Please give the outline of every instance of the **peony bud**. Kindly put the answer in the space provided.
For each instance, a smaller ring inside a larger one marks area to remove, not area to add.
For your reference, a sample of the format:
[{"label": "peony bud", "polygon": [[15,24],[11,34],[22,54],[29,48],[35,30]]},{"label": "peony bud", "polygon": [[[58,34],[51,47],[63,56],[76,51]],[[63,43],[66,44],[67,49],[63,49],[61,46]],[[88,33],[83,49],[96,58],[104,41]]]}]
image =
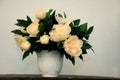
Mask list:
[{"label": "peony bud", "polygon": [[46,11],[45,11],[42,9],[38,9],[36,12],[36,18],[39,19],[44,19],[46,16]]},{"label": "peony bud", "polygon": [[23,41],[27,39],[28,38],[21,36],[23,35],[15,35],[14,37],[16,42],[19,48],[20,46]]},{"label": "peony bud", "polygon": [[21,43],[20,48],[24,51],[28,51],[30,49],[31,45],[29,41],[25,40]]},{"label": "peony bud", "polygon": [[48,35],[44,35],[40,37],[40,40],[41,44],[48,44],[49,42],[49,36]]}]

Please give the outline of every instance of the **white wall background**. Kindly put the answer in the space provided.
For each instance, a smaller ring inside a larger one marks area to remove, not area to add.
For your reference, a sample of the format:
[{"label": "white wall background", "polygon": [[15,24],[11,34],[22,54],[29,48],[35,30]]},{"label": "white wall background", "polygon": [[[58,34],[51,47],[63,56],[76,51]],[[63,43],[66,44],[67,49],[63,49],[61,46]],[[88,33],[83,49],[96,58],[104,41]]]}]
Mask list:
[{"label": "white wall background", "polygon": [[69,60],[64,59],[64,64],[62,69],[61,74],[70,75],[84,75],[99,76],[103,76],[120,77],[120,46],[119,48],[120,42],[120,14],[120,0],[0,0],[0,74],[40,74],[40,73],[37,67],[36,60],[36,54],[30,56],[23,61],[21,60],[22,56],[22,53],[15,43],[13,35],[10,31],[16,28],[14,24],[16,23],[16,18],[21,18],[25,19],[27,14],[28,15],[33,18],[35,13],[36,9],[41,8],[48,10],[52,8],[57,10],[57,12],[63,12],[65,11],[68,16],[68,18],[73,19],[80,18],[82,23],[84,22],[88,22],[90,26],[94,25],[94,31],[91,36],[89,42],[92,44],[95,51],[95,54],[92,53],[92,51],[89,51],[89,54],[84,56],[84,60],[83,62],[77,58],[76,60],[76,64],[74,67]]}]

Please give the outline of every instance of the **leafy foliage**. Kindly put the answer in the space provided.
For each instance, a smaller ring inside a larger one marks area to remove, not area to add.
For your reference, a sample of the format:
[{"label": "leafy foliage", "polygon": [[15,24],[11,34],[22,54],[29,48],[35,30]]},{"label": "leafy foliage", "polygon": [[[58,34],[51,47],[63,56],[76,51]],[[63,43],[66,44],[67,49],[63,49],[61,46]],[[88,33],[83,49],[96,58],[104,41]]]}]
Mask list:
[{"label": "leafy foliage", "polygon": [[93,30],[93,26],[91,26],[87,31],[85,36],[86,37],[84,38],[88,40],[90,35],[91,34]]},{"label": "leafy foliage", "polygon": [[27,15],[27,20],[19,19],[17,19],[17,21],[18,23],[14,24],[21,27],[28,27],[28,24],[29,26],[32,22],[31,18],[28,16]]},{"label": "leafy foliage", "polygon": [[75,59],[76,58],[72,57],[66,53],[65,54],[66,59],[68,59],[73,63],[71,64],[75,65]]},{"label": "leafy foliage", "polygon": [[83,56],[81,55],[79,57],[83,62]]},{"label": "leafy foliage", "polygon": [[21,32],[21,30],[16,30],[18,29],[11,31],[12,33],[21,35],[26,36],[28,36],[30,34]]},{"label": "leafy foliage", "polygon": [[24,60],[28,55],[29,57],[30,52],[29,54],[29,51],[25,51],[27,52],[24,52],[22,60]]}]

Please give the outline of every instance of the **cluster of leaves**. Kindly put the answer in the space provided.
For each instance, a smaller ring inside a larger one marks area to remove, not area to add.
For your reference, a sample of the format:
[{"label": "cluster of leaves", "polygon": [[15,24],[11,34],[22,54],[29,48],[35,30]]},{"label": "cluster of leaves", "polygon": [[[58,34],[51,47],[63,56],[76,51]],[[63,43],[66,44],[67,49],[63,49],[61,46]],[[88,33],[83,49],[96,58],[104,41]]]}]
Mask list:
[{"label": "cluster of leaves", "polygon": [[[25,52],[24,51],[23,58],[24,60],[28,55],[29,57],[30,52],[32,55],[34,51],[39,51],[43,49],[50,50],[57,50],[61,52],[61,54],[65,54],[66,58],[70,60],[73,64],[74,66],[75,62],[75,58],[73,57],[72,57],[65,52],[63,46],[63,42],[65,41],[58,42],[58,43],[50,41],[49,44],[45,45],[44,45],[36,41],[39,40],[40,36],[44,35],[45,32],[48,36],[51,29],[52,29],[53,25],[58,23],[55,18],[56,14],[56,13],[55,9],[54,12],[51,8],[47,13],[45,18],[43,20],[39,20],[39,25],[38,30],[39,28],[39,34],[38,32],[37,37],[29,37],[28,40],[31,44],[31,46],[29,50]],[[93,26],[92,26],[89,28],[87,28],[87,23],[81,24],[80,26],[80,19],[75,19],[77,20],[72,20],[74,21],[70,23],[71,30],[72,30],[70,34],[72,35],[76,35],[80,38],[78,39],[82,39],[84,41],[82,49],[82,53],[79,57],[79,58],[83,60],[83,58],[82,54],[85,54],[87,53],[87,49],[91,49],[93,52],[92,46],[86,41],[88,40],[90,35],[93,30]],[[26,29],[32,22],[31,18],[28,16],[27,15],[27,20],[19,19],[17,19],[17,23],[15,25],[19,26],[20,27],[24,27],[25,31]],[[12,33],[17,34],[24,36],[29,36],[29,34],[28,33],[24,33],[20,30],[18,29],[14,29],[16,30],[11,31]],[[59,13],[58,12],[58,16],[64,18],[62,17],[66,18],[67,17],[65,13],[63,14],[65,15],[63,15]]]},{"label": "cluster of leaves", "polygon": [[[26,29],[32,22],[31,18],[28,16],[27,15],[27,20],[19,19],[17,19],[17,23],[15,25],[19,26],[20,27],[24,27],[25,31]],[[12,33],[17,34],[24,36],[29,36],[29,34],[28,33],[24,33],[20,30],[18,29],[14,29],[16,30],[11,31]]]}]

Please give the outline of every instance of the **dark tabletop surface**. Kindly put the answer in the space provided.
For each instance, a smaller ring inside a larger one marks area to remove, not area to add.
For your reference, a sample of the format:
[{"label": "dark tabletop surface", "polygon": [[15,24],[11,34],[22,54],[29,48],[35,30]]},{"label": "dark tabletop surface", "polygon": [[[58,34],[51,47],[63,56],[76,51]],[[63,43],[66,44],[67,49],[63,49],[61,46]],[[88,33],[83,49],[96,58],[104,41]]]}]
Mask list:
[{"label": "dark tabletop surface", "polygon": [[28,74],[30,75],[24,74],[7,74],[3,75],[4,74],[0,75],[0,80],[74,80],[87,79],[87,80],[94,79],[105,79],[116,80],[120,80],[120,78],[112,77],[98,76],[91,76],[77,75],[60,75],[57,77],[43,77],[40,75],[34,75],[30,74],[32,75]]}]

